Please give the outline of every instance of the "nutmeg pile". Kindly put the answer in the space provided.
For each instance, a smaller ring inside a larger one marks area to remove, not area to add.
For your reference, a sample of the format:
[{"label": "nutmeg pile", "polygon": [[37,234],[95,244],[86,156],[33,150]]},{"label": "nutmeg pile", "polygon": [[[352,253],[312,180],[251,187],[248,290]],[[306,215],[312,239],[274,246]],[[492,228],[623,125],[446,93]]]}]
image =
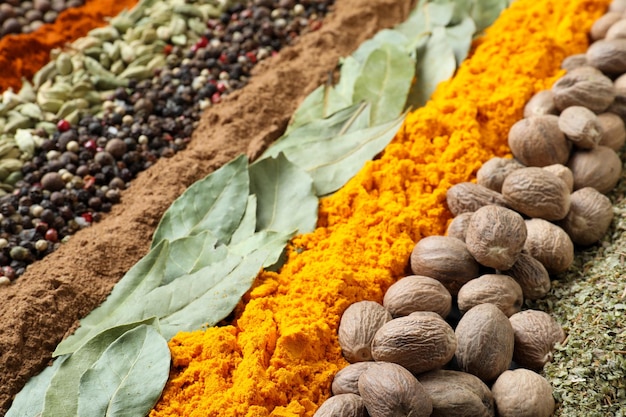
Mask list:
[{"label": "nutmeg pile", "polygon": [[618,152],[626,141],[626,0],[614,0],[607,13],[594,24],[589,37],[594,41],[586,53],[569,57],[561,65],[568,72],[548,90],[538,92],[525,106],[523,119],[511,126],[508,139],[513,158],[492,158],[478,170],[476,183],[460,183],[448,189],[447,204],[453,216],[445,236],[429,236],[416,243],[410,258],[411,275],[400,279],[388,289],[381,304],[371,301],[356,302],[343,313],[338,336],[344,356],[351,364],[336,374],[331,388],[334,395],[320,407],[315,416],[450,416],[549,417],[555,408],[551,384],[539,373],[552,358],[553,346],[566,340],[564,331],[554,318],[542,311],[523,308],[524,301],[543,298],[551,288],[551,275],[566,271],[573,262],[575,246],[596,244],[606,233],[614,217],[611,201],[604,194],[615,188],[623,169]]}]

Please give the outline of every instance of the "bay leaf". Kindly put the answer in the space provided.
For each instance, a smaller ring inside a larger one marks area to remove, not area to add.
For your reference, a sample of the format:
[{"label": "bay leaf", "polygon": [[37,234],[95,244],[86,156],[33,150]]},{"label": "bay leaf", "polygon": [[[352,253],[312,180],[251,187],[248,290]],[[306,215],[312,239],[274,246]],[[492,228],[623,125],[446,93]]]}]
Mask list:
[{"label": "bay leaf", "polygon": [[259,160],[250,166],[250,193],[257,195],[256,231],[269,230],[285,233],[291,233],[295,231],[299,233],[308,233],[314,230],[317,222],[318,200],[315,194],[312,177],[305,171],[288,160],[282,152],[275,157],[270,157]]},{"label": "bay leaf", "polygon": [[233,234],[230,243],[229,241],[229,246],[231,246],[245,240],[254,234],[256,229],[256,221],[257,201],[257,196],[253,194],[248,196],[248,201],[246,206],[246,210],[243,217],[241,222],[238,227]]},{"label": "bay leaf", "polygon": [[[230,314],[242,297],[251,287],[268,256],[268,252],[259,250],[249,254],[232,270],[223,276],[213,273],[205,275],[201,287],[190,279],[187,286],[179,285],[177,289],[185,300],[183,309],[172,309],[170,313],[161,320],[161,332],[168,339],[181,331],[192,331],[204,326],[213,326]],[[181,280],[175,280],[173,284],[178,284]]]},{"label": "bay leaf", "polygon": [[326,84],[317,88],[305,98],[292,117],[286,132],[287,133],[298,127],[309,123],[317,119],[322,119],[342,109],[350,106],[352,102],[350,101],[351,97],[345,97],[336,91],[332,86]]},{"label": "bay leaf", "polygon": [[227,243],[241,221],[247,201],[249,184],[248,171],[248,163],[246,155],[242,155],[190,186],[168,209],[163,216],[154,234],[152,245],[152,249],[163,239],[174,240],[178,238],[208,230],[217,238],[218,243]]},{"label": "bay leaf", "polygon": [[94,364],[111,343],[130,330],[144,324],[158,327],[158,320],[153,317],[146,320],[121,325],[106,329],[91,338],[63,362],[53,375],[45,395],[43,411],[41,417],[61,417],[76,416],[78,411],[78,400],[80,379],[84,372]]},{"label": "bay leaf", "polygon": [[[354,84],[360,72],[361,63],[351,56],[341,59],[340,75],[339,80],[335,87],[336,92],[351,104],[353,104],[352,100],[354,88]],[[327,118],[332,113],[326,115]]]},{"label": "bay leaf", "polygon": [[[408,41],[407,36],[401,32],[393,29],[384,29],[376,33],[374,37],[362,43],[352,55],[351,57],[358,63],[364,64],[372,53],[386,45],[406,45]],[[360,100],[354,99],[353,102],[356,102]]]},{"label": "bay leaf", "polygon": [[40,373],[29,380],[22,389],[15,397],[5,417],[39,417],[43,411],[45,394],[54,375],[61,365],[70,355],[65,355],[55,359],[52,365],[47,367]]},{"label": "bay leaf", "polygon": [[94,336],[106,328],[103,324],[111,322],[117,314],[116,312],[122,305],[139,303],[148,292],[162,284],[166,267],[170,245],[168,241],[163,241],[133,266],[113,288],[112,292],[102,304],[91,312],[82,320],[79,328],[71,335],[60,343],[53,353],[53,357],[73,352]]},{"label": "bay leaf", "polygon": [[276,269],[279,260],[289,240],[296,234],[295,230],[290,233],[279,232],[267,230],[263,230],[255,233],[246,239],[235,244],[229,245],[229,250],[235,254],[244,257],[257,250],[268,251],[268,256],[262,267]]},{"label": "bay leaf", "polygon": [[466,17],[458,24],[454,26],[445,27],[447,41],[452,48],[455,56],[457,67],[464,61],[468,54],[470,49],[474,33],[476,32],[476,27],[472,18]]},{"label": "bay leaf", "polygon": [[475,23],[477,32],[481,32],[491,25],[499,16],[502,11],[509,5],[509,1],[505,0],[474,0],[474,4],[470,15]]},{"label": "bay leaf", "polygon": [[223,244],[216,248],[217,240],[209,231],[205,231],[196,235],[192,235],[177,239],[171,242],[169,246],[168,257],[165,268],[164,276],[161,285],[165,285],[171,282],[180,276],[188,274],[222,259],[226,252],[226,248]]},{"label": "bay leaf", "polygon": [[429,33],[430,29],[429,25],[427,24],[427,20],[424,8],[425,1],[422,1],[423,4],[416,6],[405,21],[395,26],[393,30],[403,34],[408,39],[412,39],[418,37],[424,32]]},{"label": "bay leaf", "polygon": [[93,365],[82,374],[79,385],[78,417],[131,417],[147,415],[160,397],[169,375],[171,357],[167,342],[153,326],[141,325],[126,332],[109,345]]},{"label": "bay leaf", "polygon": [[393,45],[384,44],[369,55],[355,84],[353,100],[358,101],[363,100],[371,104],[370,126],[375,126],[397,118],[403,111],[415,72],[415,61],[403,50]]},{"label": "bay leaf", "polygon": [[436,27],[439,26],[445,27],[451,22],[455,11],[455,7],[453,2],[430,2],[424,5],[424,12],[426,16],[427,26],[431,31]]},{"label": "bay leaf", "polygon": [[428,40],[422,57],[418,62],[418,67],[416,75],[416,81],[411,89],[407,103],[415,108],[423,106],[428,100],[440,82],[449,79],[454,73],[456,69],[456,59],[453,49],[448,42],[445,28],[439,26],[434,28],[432,34]]}]

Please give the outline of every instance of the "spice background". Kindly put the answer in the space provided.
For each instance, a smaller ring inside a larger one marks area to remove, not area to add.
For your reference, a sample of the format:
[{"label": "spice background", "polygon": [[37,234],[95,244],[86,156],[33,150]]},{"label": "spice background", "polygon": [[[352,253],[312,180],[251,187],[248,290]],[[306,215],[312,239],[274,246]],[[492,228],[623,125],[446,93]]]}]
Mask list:
[{"label": "spice background", "polygon": [[[0,288],[0,315],[4,318],[0,323],[0,412],[6,411],[12,398],[33,375],[38,374],[49,361],[53,350],[66,333],[73,331],[79,320],[101,303],[114,285],[149,249],[152,234],[165,210],[188,186],[243,152],[254,158],[282,133],[292,113],[304,98],[327,79],[328,73],[334,69],[340,57],[349,55],[357,46],[383,28],[390,27],[404,20],[414,5],[409,2],[378,0],[364,2],[357,0],[339,0],[319,30],[306,35],[275,57],[259,64],[246,88],[231,95],[221,103],[206,112],[187,149],[168,159],[161,159],[149,170],[140,174],[122,194],[122,201],[101,222],[80,231],[57,251],[35,264],[11,286]],[[80,20],[80,14],[75,18],[76,26]]]},{"label": "spice background", "polygon": [[[1,289],[0,364],[5,371],[0,378],[0,415],[16,391],[49,360],[50,353],[67,330],[104,299],[114,284],[148,249],[151,235],[165,209],[189,185],[242,152],[254,157],[281,133],[290,115],[305,95],[323,82],[339,57],[350,53],[358,44],[381,28],[390,26],[406,17],[411,5],[390,1],[359,2],[338,0],[335,13],[330,15],[321,31],[306,36],[293,47],[283,50],[278,57],[261,65],[250,85],[207,113],[189,148],[172,159],[159,161],[156,166],[141,175],[122,196],[122,201],[104,221],[78,233],[62,249],[36,264],[11,287]],[[599,248],[591,248],[580,255],[572,273],[559,278],[552,295],[538,304],[556,316],[571,334],[547,372],[557,387],[557,399],[563,400],[561,415],[604,415],[617,415],[624,401],[624,337],[622,315],[625,284],[618,282],[622,265],[623,182],[613,196],[619,218],[614,224],[610,238]],[[606,2],[574,1],[565,6],[559,1],[541,2],[530,16],[546,7],[553,15],[552,36],[557,37],[564,47],[534,55],[530,45],[526,50],[528,62],[520,62],[520,78],[528,71],[546,72],[547,80],[558,73],[558,66],[565,53],[576,53],[584,37],[583,24],[570,17],[584,13],[597,14]],[[521,107],[534,91],[546,86],[550,81],[542,80],[523,88],[517,77],[511,86],[492,100],[486,100],[480,112],[443,104],[441,110],[445,120],[454,109],[481,123],[499,109],[497,102],[510,111],[504,124],[491,127],[500,135],[481,152],[467,156],[466,163],[449,166],[456,179],[471,178],[483,159],[508,152],[501,141],[508,122],[521,116]],[[389,172],[377,173],[370,164],[355,182],[363,186],[342,191],[337,199],[325,200],[320,224],[325,228],[296,242],[300,249],[311,247],[354,209],[368,205],[368,193],[386,203],[390,194],[379,195],[378,186],[396,187],[385,182]],[[431,204],[425,214],[426,218],[438,220],[434,223],[423,222],[395,244],[399,258],[419,236],[442,233],[449,216],[443,204],[446,184],[437,174],[418,186],[420,193],[436,192],[425,201],[411,187],[404,191],[418,204]],[[412,149],[403,149],[405,143],[398,141],[389,152],[423,154],[424,165],[437,167],[439,158],[417,145]],[[590,377],[597,383],[609,382],[601,392],[585,394],[583,400],[569,394],[568,387],[583,388]],[[276,291],[273,283],[280,278],[268,273],[248,298],[262,298],[266,292]],[[348,245],[354,235],[368,236],[362,223],[342,236]],[[445,130],[433,140],[435,147],[461,140],[453,135],[447,140]],[[404,263],[390,256],[383,261],[393,264],[393,276],[403,273]],[[428,131],[441,122],[440,115],[433,115],[421,126]],[[360,260],[365,266],[378,261],[364,249]],[[455,162],[464,153],[452,146],[446,156]],[[396,174],[402,175],[410,168],[405,164],[398,164]],[[372,215],[369,225],[373,227],[384,220]],[[563,19],[557,12],[559,7],[572,14]],[[522,92],[514,98],[507,98],[509,93],[522,88]],[[575,379],[568,370],[573,365],[579,370]],[[372,289],[374,297],[380,297],[384,288]],[[455,92],[441,101],[457,99],[460,93]],[[599,341],[596,327],[608,336]],[[340,310],[356,296],[336,307]],[[604,289],[601,301],[596,288]],[[413,134],[405,129],[401,138]],[[349,204],[341,203],[341,197],[350,200]],[[569,38],[573,28],[580,32]],[[531,62],[537,62],[538,67],[527,66]],[[332,378],[332,370],[323,377]],[[391,278],[384,277],[387,286]]]}]

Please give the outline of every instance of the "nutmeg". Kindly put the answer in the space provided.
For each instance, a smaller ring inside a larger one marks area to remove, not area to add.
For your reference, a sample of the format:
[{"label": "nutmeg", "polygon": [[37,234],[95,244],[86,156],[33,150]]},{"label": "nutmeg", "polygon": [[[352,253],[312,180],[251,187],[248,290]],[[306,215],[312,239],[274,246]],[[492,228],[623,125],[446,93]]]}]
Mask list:
[{"label": "nutmeg", "polygon": [[376,333],[372,341],[372,355],[375,360],[396,363],[416,374],[439,368],[449,362],[454,355],[457,344],[454,330],[445,320],[435,313],[419,312],[406,316],[393,319],[381,327]]},{"label": "nutmeg", "polygon": [[524,245],[527,233],[525,223],[521,215],[507,208],[492,205],[479,208],[471,217],[466,232],[466,246],[471,255],[482,265],[498,269],[509,269],[515,262]]},{"label": "nutmeg", "polygon": [[537,370],[541,370],[547,362],[551,361],[553,356],[554,344],[563,342],[565,338],[565,334],[563,330],[553,317],[543,311],[533,310],[525,310],[512,315],[509,319],[513,328],[515,337],[515,345],[513,357],[516,363],[527,368]]},{"label": "nutmeg", "polygon": [[366,417],[367,415],[366,409],[363,400],[359,395],[351,393],[346,393],[333,396],[327,399],[318,409],[315,413],[313,417]]},{"label": "nutmeg", "polygon": [[554,411],[555,404],[550,383],[543,377],[535,372],[527,369],[520,368],[512,371],[506,371],[500,375],[492,387],[492,391],[499,417],[550,417]]},{"label": "nutmeg", "polygon": [[466,212],[474,212],[479,208],[486,205],[495,205],[506,206],[506,202],[501,194],[497,192],[478,184],[469,182],[462,182],[454,185],[448,189],[446,196],[447,205],[454,217]]},{"label": "nutmeg", "polygon": [[433,406],[431,417],[495,417],[495,404],[489,387],[473,374],[451,370],[436,370],[424,374],[418,375],[418,379],[432,400]]},{"label": "nutmeg", "polygon": [[550,90],[542,90],[533,95],[529,101],[525,104],[523,117],[528,118],[533,116],[548,115],[557,115],[558,111],[554,103],[554,93]]},{"label": "nutmeg", "polygon": [[560,129],[565,135],[577,148],[586,149],[590,149],[594,147],[600,142],[603,133],[602,128],[596,114],[587,108],[582,106],[570,106],[562,111],[558,120],[558,125]]},{"label": "nutmeg", "polygon": [[588,65],[586,54],[582,53],[568,56],[563,60],[561,64],[561,68],[569,71],[574,69],[580,67]]},{"label": "nutmeg", "polygon": [[596,146],[595,148],[587,150],[578,150],[574,151],[567,165],[572,171],[574,178],[574,190],[586,187],[592,187],[604,194],[612,190],[616,185],[621,175],[622,169],[622,161],[614,150],[604,146]]},{"label": "nutmeg", "polygon": [[599,145],[608,147],[618,152],[623,146],[626,141],[626,128],[623,119],[615,113],[602,113],[598,115],[598,120],[602,128],[603,133]]},{"label": "nutmeg", "polygon": [[514,335],[512,326],[506,315],[496,306],[492,304],[481,304],[472,308],[463,315],[455,330],[457,341],[457,347],[455,355],[459,368],[463,371],[471,373],[486,382],[495,380],[500,374],[508,369],[512,360],[514,345]]},{"label": "nutmeg", "polygon": [[565,164],[569,158],[571,145],[559,128],[558,122],[559,118],[555,115],[540,115],[523,119],[515,123],[511,128],[508,135],[508,143],[515,158],[520,161],[523,165],[539,167],[558,163]]},{"label": "nutmeg", "polygon": [[358,383],[358,388],[368,413],[370,417],[401,417],[405,416],[420,417],[429,417],[432,412],[432,401],[419,381],[406,369],[399,365],[392,363],[378,362],[361,374]]},{"label": "nutmeg", "polygon": [[[605,38],[592,43],[587,50],[587,59],[589,64],[605,73],[620,74],[626,72],[626,39],[622,38],[608,39]],[[605,109],[601,109],[596,112],[602,112]]]},{"label": "nutmeg", "polygon": [[574,254],[574,248],[571,239],[563,229],[556,225],[543,219],[536,218],[527,220],[526,219],[527,237],[524,248],[529,254],[542,263],[548,272],[555,274],[563,272],[567,270],[573,262]]},{"label": "nutmeg", "polygon": [[361,374],[376,362],[370,361],[364,362],[356,362],[348,365],[336,373],[332,383],[331,390],[334,395],[344,394],[348,393],[359,394],[358,389],[358,380]]},{"label": "nutmeg", "polygon": [[573,174],[569,168],[561,164],[552,164],[554,165],[549,165],[541,168],[548,171],[555,175],[559,178],[565,182],[570,193],[573,191],[574,181]]},{"label": "nutmeg", "polygon": [[[595,67],[587,66],[579,67],[572,70],[555,82],[552,88],[554,95],[554,101],[557,109],[561,111],[568,107],[576,105],[580,106],[584,106],[596,113],[600,113],[606,110],[614,100],[615,94],[612,81],[600,71],[595,68],[597,66],[594,60],[595,55],[590,52],[593,47],[600,42],[614,42],[622,40],[608,41],[601,40],[595,43],[590,47],[587,53],[587,58],[589,63]],[[557,161],[553,163],[564,163],[561,161]]]},{"label": "nutmeg", "polygon": [[483,164],[477,172],[477,183],[499,193],[501,190],[502,184],[507,175],[515,170],[524,167],[523,165],[516,160],[511,158],[504,158],[494,157]]},{"label": "nutmeg", "polygon": [[410,264],[413,274],[417,275],[421,275],[433,278],[441,282],[454,297],[462,285],[466,282],[479,276],[479,270],[480,266],[470,253],[467,248],[466,244],[460,240],[452,237],[442,236],[429,236],[420,240],[415,246],[410,257]]},{"label": "nutmeg", "polygon": [[466,212],[460,214],[452,219],[447,228],[446,232],[446,236],[453,237],[465,241],[467,227],[470,219],[473,212]]},{"label": "nutmeg", "polygon": [[448,290],[438,281],[432,278],[424,276],[413,275],[402,278],[390,286],[384,295],[383,306],[391,313],[393,317],[399,317],[408,315],[416,311],[432,311],[444,318],[449,314],[452,306],[452,298]]},{"label": "nutmeg", "polygon": [[501,271],[501,273],[509,276],[516,280],[522,290],[524,299],[533,300],[542,298],[547,294],[551,287],[551,283],[549,273],[540,261],[523,251],[518,258],[517,262],[513,265],[511,269],[505,271]]},{"label": "nutmeg", "polygon": [[558,223],[576,245],[590,245],[598,241],[605,235],[608,230],[613,218],[613,208],[610,199],[595,189],[590,187],[584,187],[571,194],[571,206],[567,216]]},{"label": "nutmeg", "polygon": [[392,319],[391,314],[381,305],[372,301],[362,301],[350,305],[344,312],[341,319],[338,331],[338,338],[343,354],[347,361],[352,363],[362,361],[368,361],[372,360],[371,347],[371,343],[374,336],[380,327],[387,322]]},{"label": "nutmeg", "polygon": [[618,12],[607,12],[602,16],[595,21],[592,26],[590,30],[590,36],[593,41],[596,41],[605,37],[608,30],[613,24],[622,18],[622,13]]},{"label": "nutmeg", "polygon": [[611,25],[608,29],[606,33],[605,38],[607,40],[622,38],[626,38],[626,19],[622,18]]},{"label": "nutmeg", "polygon": [[523,303],[523,292],[521,287],[512,277],[501,274],[486,274],[466,283],[460,290],[457,298],[459,310],[464,313],[473,307],[480,304],[490,303],[495,305],[508,317],[520,311]]},{"label": "nutmeg", "polygon": [[570,191],[566,183],[558,177],[547,170],[535,167],[520,168],[513,172],[505,179],[502,189],[502,193],[509,207],[527,216],[549,220],[559,220],[565,217],[570,208]]}]

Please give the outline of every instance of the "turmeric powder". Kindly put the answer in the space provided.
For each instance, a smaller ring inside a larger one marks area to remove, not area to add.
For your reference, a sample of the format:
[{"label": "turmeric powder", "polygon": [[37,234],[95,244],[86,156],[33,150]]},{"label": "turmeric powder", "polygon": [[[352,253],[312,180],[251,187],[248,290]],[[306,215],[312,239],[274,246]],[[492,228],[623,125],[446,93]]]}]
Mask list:
[{"label": "turmeric powder", "polygon": [[524,103],[536,92],[548,87],[561,75],[560,62],[568,55],[583,52],[587,46],[586,32],[607,7],[608,0],[576,0],[565,2],[557,0],[517,0],[476,43],[473,55],[461,66],[453,79],[440,85],[428,105],[408,115],[402,128],[380,159],[370,162],[339,192],[321,201],[317,231],[293,239],[287,262],[279,273],[263,272],[236,312],[232,325],[176,335],[170,342],[174,368],[165,390],[150,417],[179,416],[310,416],[330,394],[330,386],[335,373],[347,364],[342,357],[336,334],[341,314],[351,303],[366,299],[380,301],[387,287],[407,273],[408,258],[414,245],[421,237],[444,233],[450,214],[445,205],[446,190],[455,183],[472,180],[481,164],[492,157],[507,155],[507,134],[511,125],[522,117]]}]

